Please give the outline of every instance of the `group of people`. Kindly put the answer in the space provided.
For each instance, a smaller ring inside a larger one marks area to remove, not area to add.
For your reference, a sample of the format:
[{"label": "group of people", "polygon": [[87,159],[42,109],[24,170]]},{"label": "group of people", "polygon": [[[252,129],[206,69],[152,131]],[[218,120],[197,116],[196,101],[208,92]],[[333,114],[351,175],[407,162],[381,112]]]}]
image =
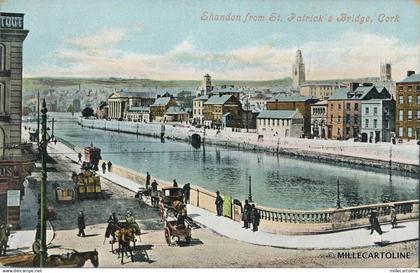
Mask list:
[{"label": "group of people", "polygon": [[[247,229],[250,228],[250,224],[252,224],[252,230],[253,232],[258,231],[258,227],[260,223],[260,214],[258,210],[256,209],[255,204],[250,205],[248,200],[245,200],[245,202],[242,213],[242,219],[245,225],[242,227]],[[224,201],[222,197],[221,196],[219,191],[217,191],[216,194],[216,201],[215,199],[216,210],[217,216],[222,216],[223,214],[223,207]]]},{"label": "group of people", "polygon": [[103,173],[104,175],[108,166],[108,172],[111,172],[112,165],[111,161],[108,161],[108,163],[104,163],[106,162],[104,161],[101,166],[102,168]]},{"label": "group of people", "polygon": [[[146,189],[150,189],[151,201],[151,203],[153,207],[157,207],[159,206],[158,185],[159,185],[155,179],[154,179],[152,183],[151,182],[151,177],[149,172],[146,172],[146,181],[145,183]],[[183,187],[183,201],[186,205],[190,203],[190,192],[191,186],[190,188],[190,183],[186,183]],[[174,178],[172,186],[174,187],[178,187],[178,182]]]}]

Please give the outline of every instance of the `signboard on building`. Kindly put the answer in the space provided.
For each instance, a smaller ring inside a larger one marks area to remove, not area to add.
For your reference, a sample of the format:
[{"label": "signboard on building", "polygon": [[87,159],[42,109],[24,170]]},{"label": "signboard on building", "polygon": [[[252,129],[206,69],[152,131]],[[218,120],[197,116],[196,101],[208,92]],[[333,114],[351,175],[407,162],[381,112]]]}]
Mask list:
[{"label": "signboard on building", "polygon": [[8,190],[7,193],[7,206],[10,207],[16,207],[20,206],[20,190]]},{"label": "signboard on building", "polygon": [[13,29],[23,29],[24,23],[24,19],[23,21],[24,14],[8,13],[0,13],[0,28]]}]

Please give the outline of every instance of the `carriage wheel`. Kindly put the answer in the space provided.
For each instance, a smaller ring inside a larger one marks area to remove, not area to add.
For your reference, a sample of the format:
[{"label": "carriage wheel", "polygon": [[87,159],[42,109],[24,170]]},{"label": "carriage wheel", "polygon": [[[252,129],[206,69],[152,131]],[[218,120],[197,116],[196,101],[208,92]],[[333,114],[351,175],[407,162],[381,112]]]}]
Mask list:
[{"label": "carriage wheel", "polygon": [[186,243],[189,244],[191,243],[191,235],[187,235],[186,238]]},{"label": "carriage wheel", "polygon": [[165,239],[169,247],[170,245],[171,247],[171,236],[170,232],[168,228],[165,228],[164,231]]}]

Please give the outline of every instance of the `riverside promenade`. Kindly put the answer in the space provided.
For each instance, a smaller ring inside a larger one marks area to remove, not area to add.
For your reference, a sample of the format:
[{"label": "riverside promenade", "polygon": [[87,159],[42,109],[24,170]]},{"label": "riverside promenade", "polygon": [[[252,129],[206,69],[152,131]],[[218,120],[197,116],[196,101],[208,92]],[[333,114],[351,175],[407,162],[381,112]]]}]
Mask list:
[{"label": "riverside promenade", "polygon": [[283,154],[321,161],[352,164],[369,167],[380,168],[389,168],[414,173],[419,172],[419,148],[415,141],[400,143],[402,144],[394,144],[381,142],[375,143],[369,143],[355,142],[352,140],[343,141],[319,139],[303,139],[272,135],[265,135],[260,140],[257,133],[248,133],[242,130],[241,132],[232,132],[232,128],[227,128],[220,130],[205,130],[201,128],[196,128],[190,125],[184,124],[141,123],[128,121],[86,119],[79,117],[78,122],[84,127],[156,137],[161,137],[162,125],[164,125],[164,134],[166,138],[184,141],[191,141],[191,136],[195,134],[199,136],[204,143],[225,147],[234,147],[240,149]]},{"label": "riverside promenade", "polygon": [[[225,217],[218,217],[212,212],[188,204],[188,211],[189,215],[194,221],[213,230],[223,236],[252,244],[284,248],[299,249],[343,249],[376,246],[381,240],[378,234],[370,235],[370,230],[363,228],[354,229],[346,231],[328,233],[312,235],[282,235],[272,234],[260,231],[256,232],[243,229],[241,223],[237,222]],[[418,239],[418,221],[406,221],[399,224],[398,228],[392,230],[390,225],[381,225],[384,232],[382,236],[383,245],[414,240]],[[98,174],[119,185],[134,192],[142,185],[130,179],[128,179],[112,172],[107,172],[103,174],[99,170]],[[64,155],[71,159],[77,165],[77,153],[62,143],[58,142],[57,145],[49,145],[49,153],[59,153]]]}]

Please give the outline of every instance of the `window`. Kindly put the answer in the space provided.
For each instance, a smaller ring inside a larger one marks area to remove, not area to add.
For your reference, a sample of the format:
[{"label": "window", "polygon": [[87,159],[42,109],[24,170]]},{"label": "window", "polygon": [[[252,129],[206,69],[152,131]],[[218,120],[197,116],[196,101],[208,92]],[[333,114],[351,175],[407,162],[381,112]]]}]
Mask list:
[{"label": "window", "polygon": [[374,107],[374,115],[377,115],[378,113],[378,108],[376,107]]},{"label": "window", "polygon": [[400,90],[402,93],[403,89],[403,86],[400,86],[399,88],[399,92]]},{"label": "window", "polygon": [[408,128],[407,132],[407,136],[410,137],[414,136],[413,135],[412,132],[412,128]]},{"label": "window", "polygon": [[346,105],[346,109],[349,110],[351,110],[350,103],[347,103]]},{"label": "window", "polygon": [[2,113],[6,112],[5,106],[6,108],[5,101],[5,85],[1,83],[0,84],[0,113]]},{"label": "window", "polygon": [[408,98],[408,103],[411,104],[412,104],[413,101],[412,96],[413,95],[409,95]]},{"label": "window", "polygon": [[346,122],[350,122],[350,115],[348,114],[346,114]]},{"label": "window", "polygon": [[408,120],[412,120],[412,110],[409,110],[408,113]]},{"label": "window", "polygon": [[374,127],[376,130],[377,126],[377,119],[374,119]]},{"label": "window", "polygon": [[401,110],[399,112],[399,120],[401,121],[405,120],[403,118],[403,114],[404,112],[405,111]]},{"label": "window", "polygon": [[341,117],[339,116],[338,115],[337,122],[340,122],[341,121]]},{"label": "window", "polygon": [[354,106],[354,110],[357,111],[358,111],[358,103],[355,103]]},{"label": "window", "polygon": [[385,126],[384,124],[385,128],[385,129],[389,129],[389,120],[386,119],[385,122]]},{"label": "window", "polygon": [[407,90],[408,92],[412,92],[412,86],[407,86]]},{"label": "window", "polygon": [[356,116],[358,115],[354,116],[354,124],[357,125],[358,123],[358,116]]},{"label": "window", "polygon": [[3,70],[5,70],[5,66],[6,66],[5,62],[6,62],[5,58],[6,54],[5,46],[2,44],[0,44],[0,71]]},{"label": "window", "polygon": [[[420,95],[417,95],[417,104],[420,104]],[[419,86],[420,86],[420,85],[419,84]]]},{"label": "window", "polygon": [[333,121],[333,115],[331,115],[331,124]]},{"label": "window", "polygon": [[416,92],[420,92],[420,84],[417,84],[416,87]]},{"label": "window", "polygon": [[365,128],[369,128],[369,120],[367,119],[365,119]]},{"label": "window", "polygon": [[365,110],[365,114],[369,114],[369,107],[366,107]]},{"label": "window", "polygon": [[338,109],[341,110],[341,104],[338,104]]},{"label": "window", "polygon": [[420,110],[417,110],[417,120],[420,120]]},{"label": "window", "polygon": [[403,104],[403,97],[401,94],[399,97],[399,104]]},{"label": "window", "polygon": [[399,137],[403,137],[403,129],[401,126],[399,129]]}]

